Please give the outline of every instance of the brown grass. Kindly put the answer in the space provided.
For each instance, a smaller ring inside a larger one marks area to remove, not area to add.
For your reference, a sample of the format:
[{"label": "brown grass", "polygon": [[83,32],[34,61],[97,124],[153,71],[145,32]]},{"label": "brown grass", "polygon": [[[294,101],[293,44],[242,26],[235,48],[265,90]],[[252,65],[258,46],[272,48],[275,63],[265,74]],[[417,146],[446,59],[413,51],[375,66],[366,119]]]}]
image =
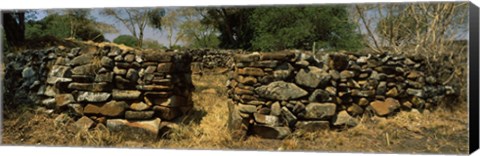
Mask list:
[{"label": "brown grass", "polygon": [[[19,110],[15,112],[4,112],[5,119],[3,123],[3,144],[63,146],[125,147],[148,148],[208,149],[265,150],[286,150],[352,152],[413,153],[445,153],[466,154],[468,150],[468,133],[467,122],[468,116],[466,104],[462,103],[456,109],[438,109],[431,112],[427,111],[422,113],[414,112],[401,112],[388,119],[373,117],[362,117],[359,125],[353,128],[342,130],[324,130],[312,133],[297,132],[283,140],[276,140],[264,139],[254,136],[249,137],[244,141],[234,141],[230,139],[226,124],[228,113],[226,102],[226,90],[225,83],[228,78],[224,75],[206,75],[193,77],[196,88],[193,98],[195,104],[193,112],[177,120],[178,127],[169,134],[156,141],[148,141],[128,140],[117,134],[113,134],[100,127],[89,131],[77,132],[72,128],[72,120],[54,127],[54,115],[38,114],[28,109],[24,111]],[[215,90],[216,94],[211,91]]]}]

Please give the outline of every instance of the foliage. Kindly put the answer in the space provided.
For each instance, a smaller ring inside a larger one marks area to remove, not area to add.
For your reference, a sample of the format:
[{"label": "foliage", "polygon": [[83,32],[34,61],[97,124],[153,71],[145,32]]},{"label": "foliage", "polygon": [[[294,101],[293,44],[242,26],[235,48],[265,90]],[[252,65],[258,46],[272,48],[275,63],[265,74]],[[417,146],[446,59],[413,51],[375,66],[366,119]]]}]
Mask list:
[{"label": "foliage", "polygon": [[202,24],[206,25],[210,25],[220,32],[218,37],[219,41],[220,39],[219,48],[234,49],[232,48],[251,49],[251,41],[253,38],[253,32],[254,30],[249,21],[251,14],[254,10],[254,8],[244,8],[239,7],[235,8],[211,8],[207,10],[205,15],[202,16],[205,17],[201,20]]},{"label": "foliage", "polygon": [[141,48],[156,49],[165,49],[167,48],[163,45],[159,43],[158,42],[158,41],[150,39],[145,39],[143,43],[143,47]]},{"label": "foliage", "polygon": [[137,47],[142,47],[145,28],[149,25],[160,30],[161,30],[162,21],[161,20],[165,13],[164,9],[158,8],[117,8],[115,9],[107,9],[103,10],[102,14],[107,16],[112,17],[123,24],[130,32],[132,36],[138,40]]},{"label": "foliage", "polygon": [[303,6],[299,7],[264,7],[255,9],[250,19],[252,25],[254,29],[254,38],[251,42],[254,49],[267,51],[292,48],[309,49],[312,47],[313,42],[318,42],[326,48],[343,49],[351,50],[361,47],[360,36],[354,32],[356,26],[349,22],[347,10],[344,6]]},{"label": "foliage", "polygon": [[138,45],[138,40],[134,37],[130,35],[121,35],[117,37],[112,41],[115,43],[119,44],[123,44],[127,46],[134,47]]},{"label": "foliage", "polygon": [[101,42],[105,40],[103,33],[116,33],[117,31],[114,27],[105,23],[98,22],[93,20],[89,15],[89,11],[85,10],[67,10],[65,11],[52,11],[44,18],[38,21],[28,21],[26,27],[26,33],[25,31],[26,38],[33,39],[40,38],[48,36],[53,37],[60,39],[67,38],[74,38],[82,40],[91,40],[97,42]]},{"label": "foliage", "polygon": [[179,26],[179,32],[183,33],[181,39],[185,44],[185,45],[191,48],[217,48],[220,42],[217,37],[218,31],[211,25],[201,23],[202,18],[204,14],[205,14],[207,10],[203,8],[184,8],[178,10],[180,15],[184,19]]}]

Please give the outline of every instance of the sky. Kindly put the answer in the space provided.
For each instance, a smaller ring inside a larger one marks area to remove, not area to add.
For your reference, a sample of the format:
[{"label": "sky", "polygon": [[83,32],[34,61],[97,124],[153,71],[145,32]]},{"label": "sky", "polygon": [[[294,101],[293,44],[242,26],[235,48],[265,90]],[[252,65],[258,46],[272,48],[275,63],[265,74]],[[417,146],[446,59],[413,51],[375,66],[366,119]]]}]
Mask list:
[{"label": "sky", "polygon": [[[108,33],[104,34],[105,38],[109,40],[109,41],[113,41],[114,39],[120,35],[131,35],[130,31],[123,24],[112,17],[108,17],[100,14],[102,8],[96,8],[94,9],[90,9],[91,11],[91,15],[94,19],[96,21],[105,23],[110,24],[116,27],[119,32],[120,33],[114,34]],[[168,45],[169,43],[168,42],[167,35],[165,31],[161,31],[157,29],[147,26],[144,32],[144,40],[147,39],[152,39],[157,41],[161,44],[164,45]],[[47,16],[47,14],[46,10],[38,10],[37,13],[37,20],[40,20],[46,16]],[[166,9],[168,13],[168,10],[175,9],[175,7],[170,7]],[[58,9],[61,10],[66,10],[64,9]]]}]

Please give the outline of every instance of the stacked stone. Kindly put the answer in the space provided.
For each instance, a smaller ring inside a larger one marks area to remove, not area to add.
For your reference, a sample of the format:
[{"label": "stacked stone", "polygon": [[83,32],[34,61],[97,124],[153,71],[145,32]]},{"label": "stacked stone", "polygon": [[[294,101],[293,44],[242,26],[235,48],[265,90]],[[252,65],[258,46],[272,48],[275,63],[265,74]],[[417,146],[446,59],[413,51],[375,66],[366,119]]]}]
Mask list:
[{"label": "stacked stone", "polygon": [[311,131],[315,130],[356,126],[358,121],[357,117],[368,112],[380,116],[388,116],[403,108],[407,110],[413,108],[422,109],[436,103],[445,95],[454,94],[453,87],[441,85],[434,77],[425,75],[423,72],[425,65],[423,60],[415,57],[411,58],[386,54],[377,54],[341,53],[316,56],[306,53],[278,52],[276,53],[264,53],[238,54],[234,56],[235,62],[234,72],[229,82],[229,95],[232,100],[229,104],[230,115],[228,123],[233,136],[240,138],[250,133],[269,138],[283,138],[289,135],[293,130]]},{"label": "stacked stone", "polygon": [[192,54],[192,69],[197,75],[197,73],[201,73],[204,69],[208,69],[223,68],[230,67],[232,62],[231,63],[232,57],[232,51],[224,50],[212,50],[207,49],[203,50],[190,50],[189,53]]},{"label": "stacked stone", "polygon": [[135,134],[147,134],[153,138],[158,135],[161,121],[166,120],[172,120],[184,114],[192,108],[191,93],[193,87],[190,76],[190,64],[191,59],[188,53],[176,52],[145,52],[119,48],[115,46],[88,46],[80,48],[74,48],[65,56],[59,56],[52,61],[51,69],[47,76],[46,85],[38,92],[47,97],[41,102],[54,108],[59,112],[67,112],[76,118],[80,118],[76,124],[82,129],[88,129],[99,123],[105,125],[112,130],[129,130],[134,129],[141,132]]}]

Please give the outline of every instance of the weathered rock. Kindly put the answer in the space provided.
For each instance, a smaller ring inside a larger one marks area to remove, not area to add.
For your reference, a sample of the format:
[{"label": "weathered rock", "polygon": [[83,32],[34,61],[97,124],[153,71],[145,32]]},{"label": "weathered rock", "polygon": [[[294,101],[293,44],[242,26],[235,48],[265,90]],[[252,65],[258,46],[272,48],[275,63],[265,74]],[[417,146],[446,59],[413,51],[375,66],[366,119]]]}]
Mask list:
[{"label": "weathered rock", "polygon": [[330,129],[330,125],[329,121],[298,121],[295,125],[295,127],[297,131],[310,132],[314,132],[316,131]]},{"label": "weathered rock", "polygon": [[363,108],[356,104],[353,104],[347,108],[348,113],[349,113],[355,116],[357,115],[361,115],[364,111]]},{"label": "weathered rock", "polygon": [[104,56],[103,58],[102,56],[101,62],[100,62],[102,66],[110,69],[114,66],[114,61],[108,57]]},{"label": "weathered rock", "polygon": [[418,78],[419,77],[423,76],[423,73],[422,73],[418,71],[413,71],[409,72],[409,74],[407,75],[407,79],[413,79],[414,80]]},{"label": "weathered rock", "polygon": [[71,70],[72,74],[75,75],[93,75],[99,68],[100,70],[100,66],[98,66],[91,64],[87,64],[85,65],[77,66]]},{"label": "weathered rock", "polygon": [[113,80],[113,75],[115,75],[111,72],[105,72],[107,73],[96,74],[94,81],[97,82],[112,82]]},{"label": "weathered rock", "polygon": [[156,139],[158,136],[160,127],[161,119],[157,118],[156,119],[145,121],[129,121],[122,119],[108,119],[106,123],[108,123],[106,125],[111,131],[118,132],[122,132],[129,135],[128,136],[128,137],[137,138],[137,139],[141,138],[148,139]]},{"label": "weathered rock", "polygon": [[157,67],[153,66],[149,66],[145,69],[145,73],[154,73],[156,71]]},{"label": "weathered rock", "polygon": [[156,117],[157,116],[164,120],[171,120],[181,115],[181,113],[179,109],[178,108],[174,108],[162,106],[154,106],[153,109],[156,113]]},{"label": "weathered rock", "polygon": [[126,62],[130,62],[130,63],[134,61],[135,59],[135,55],[133,54],[129,54],[125,55],[124,59]]},{"label": "weathered rock", "polygon": [[254,105],[248,105],[242,104],[238,104],[238,111],[242,112],[243,113],[250,113],[250,114],[255,112],[257,111],[257,107]]},{"label": "weathered rock", "polygon": [[264,138],[277,139],[282,139],[291,134],[291,131],[289,127],[274,127],[262,125],[254,125],[253,128],[253,133],[257,135]]},{"label": "weathered rock", "polygon": [[280,103],[278,102],[276,102],[272,104],[271,109],[270,115],[277,116],[279,116],[280,115],[282,110],[281,109]]},{"label": "weathered rock", "polygon": [[294,69],[293,66],[288,63],[284,63],[279,66],[277,66],[273,72],[273,77],[278,80],[284,80],[292,75]]},{"label": "weathered rock", "polygon": [[245,54],[247,55],[239,54],[235,54],[234,57],[235,61],[240,62],[255,62],[260,60],[260,55],[257,51],[257,53]]},{"label": "weathered rock", "polygon": [[245,89],[239,87],[235,87],[233,91],[234,91],[235,94],[241,95],[245,94],[249,95],[253,95],[254,93],[254,91],[253,90]]},{"label": "weathered rock", "polygon": [[264,71],[260,68],[248,67],[244,67],[246,68],[238,68],[236,72],[241,75],[258,76],[263,76],[265,75]]},{"label": "weathered rock", "polygon": [[294,126],[297,121],[297,117],[290,111],[289,111],[287,107],[282,107],[281,112],[281,116],[284,121],[289,125],[287,126]]},{"label": "weathered rock", "polygon": [[83,116],[83,111],[84,109],[81,104],[75,103],[73,104],[69,104],[68,107],[71,113],[75,116]]},{"label": "weathered rock", "polygon": [[150,53],[144,53],[144,57],[145,61],[164,62],[171,62],[172,60],[172,56],[176,54],[175,53],[163,52],[152,52]]},{"label": "weathered rock", "polygon": [[56,96],[55,94],[56,107],[59,108],[64,108],[69,104],[74,103],[76,102],[72,94],[57,94]]},{"label": "weathered rock", "polygon": [[387,98],[386,100],[382,102],[383,101],[373,101],[370,105],[378,116],[385,116],[390,114],[396,110],[400,107],[400,103],[396,100],[392,98]]},{"label": "weathered rock", "polygon": [[103,115],[110,117],[118,117],[123,116],[126,109],[127,107],[128,109],[128,105],[126,102],[122,101],[110,101],[102,106],[101,109],[100,113]]},{"label": "weathered rock", "polygon": [[324,90],[320,89],[317,89],[310,95],[309,100],[311,102],[328,102],[332,100],[331,96],[330,98],[330,93]]},{"label": "weathered rock", "polygon": [[348,111],[340,111],[333,119],[332,121],[334,126],[347,126],[352,127],[357,125],[358,121],[358,120],[350,116],[347,112]]},{"label": "weathered rock", "polygon": [[393,97],[399,96],[397,95],[399,94],[397,88],[395,87],[391,89],[386,93],[386,96]]},{"label": "weathered rock", "polygon": [[380,81],[382,82],[379,82],[376,92],[376,94],[381,95],[385,95],[387,87],[387,83],[384,81]]},{"label": "weathered rock", "polygon": [[34,68],[28,67],[27,67],[23,69],[22,72],[22,78],[27,79],[32,77],[35,76],[36,72],[32,69]]},{"label": "weathered rock", "polygon": [[154,111],[126,111],[125,114],[125,118],[128,119],[141,119],[139,120],[149,119],[153,117],[154,113]]},{"label": "weathered rock", "polygon": [[159,63],[157,67],[157,72],[166,73],[167,73],[171,72],[173,68],[172,63]]},{"label": "weathered rock", "polygon": [[70,67],[66,66],[56,65],[54,65],[50,71],[48,75],[48,77],[67,77],[67,78],[71,76],[72,75]]},{"label": "weathered rock", "polygon": [[143,102],[135,102],[130,105],[130,109],[138,111],[141,111],[146,110],[150,108],[151,107]]},{"label": "weathered rock", "polygon": [[232,139],[237,140],[244,139],[247,134],[248,124],[240,115],[240,114],[237,108],[233,102],[229,100],[227,103],[228,107],[229,113],[227,121],[227,128],[229,129],[231,136]]},{"label": "weathered rock", "polygon": [[41,104],[46,107],[49,108],[54,108],[56,104],[56,102],[55,98],[50,98],[42,100]]},{"label": "weathered rock", "polygon": [[253,77],[249,76],[243,77],[245,76],[238,76],[237,79],[238,82],[242,84],[248,85],[252,85],[256,83],[257,83],[257,79]]},{"label": "weathered rock", "polygon": [[419,97],[424,97],[424,91],[420,89],[418,89],[408,88],[406,91],[407,94],[410,95],[416,96]]},{"label": "weathered rock", "polygon": [[117,75],[124,75],[128,72],[127,71],[126,69],[122,69],[117,67],[114,67],[113,72]]},{"label": "weathered rock", "polygon": [[141,92],[136,90],[123,90],[113,89],[112,92],[112,99],[117,100],[130,100],[139,99]]},{"label": "weathered rock", "polygon": [[105,82],[93,83],[81,83],[73,82],[68,85],[69,90],[70,89],[84,91],[100,92],[109,90],[108,85],[109,84]]},{"label": "weathered rock", "polygon": [[326,85],[329,81],[331,77],[330,76],[328,73],[321,69],[313,66],[309,66],[308,68],[309,70],[307,71],[303,69],[300,70],[295,77],[295,81],[297,84],[311,88],[317,88],[318,86],[322,86]]},{"label": "weathered rock", "polygon": [[128,69],[128,70],[126,74],[126,78],[131,81],[134,82],[136,82],[138,80],[139,76],[139,75],[138,71],[132,68]]},{"label": "weathered rock", "polygon": [[293,83],[289,83],[282,81],[276,81],[266,85],[255,88],[255,92],[262,97],[274,100],[285,100],[296,99],[304,96],[308,94],[308,92],[297,86]]},{"label": "weathered rock", "polygon": [[101,106],[100,106],[96,104],[88,104],[84,107],[83,112],[84,114],[93,115],[95,115],[100,114],[101,110]]},{"label": "weathered rock", "polygon": [[271,126],[279,126],[280,124],[279,118],[276,116],[270,115],[266,115],[258,113],[254,113],[253,115],[256,122],[260,124]]},{"label": "weathered rock", "polygon": [[361,106],[367,106],[369,103],[368,99],[364,98],[360,98],[358,104]]},{"label": "weathered rock", "polygon": [[78,96],[77,97],[77,101],[80,102],[104,102],[108,100],[110,98],[111,94],[106,92],[80,92]]},{"label": "weathered rock", "polygon": [[306,110],[304,118],[309,119],[326,119],[333,116],[335,114],[336,108],[336,104],[332,103],[311,103],[307,105],[306,104],[305,112]]},{"label": "weathered rock", "polygon": [[89,129],[94,125],[94,121],[89,118],[85,116],[81,117],[80,119],[75,122],[75,127],[80,131],[84,131]]},{"label": "weathered rock", "polygon": [[77,66],[83,65],[91,63],[94,58],[95,57],[91,54],[82,54],[84,55],[80,55],[72,59],[69,63],[70,65]]},{"label": "weathered rock", "polygon": [[355,75],[356,74],[352,71],[346,70],[342,70],[344,71],[340,72],[340,78],[343,79],[349,79],[354,77]]}]

